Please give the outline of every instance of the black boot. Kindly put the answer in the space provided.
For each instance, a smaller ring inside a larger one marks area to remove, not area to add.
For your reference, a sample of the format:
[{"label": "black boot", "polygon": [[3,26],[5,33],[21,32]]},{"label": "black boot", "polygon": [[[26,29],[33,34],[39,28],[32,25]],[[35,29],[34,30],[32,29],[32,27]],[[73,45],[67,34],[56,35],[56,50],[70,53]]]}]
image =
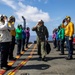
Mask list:
[{"label": "black boot", "polygon": [[43,59],[42,57],[42,61],[48,62],[47,61],[46,57],[45,56]]},{"label": "black boot", "polygon": [[72,60],[73,58],[71,55],[70,57],[66,57],[66,60]]}]

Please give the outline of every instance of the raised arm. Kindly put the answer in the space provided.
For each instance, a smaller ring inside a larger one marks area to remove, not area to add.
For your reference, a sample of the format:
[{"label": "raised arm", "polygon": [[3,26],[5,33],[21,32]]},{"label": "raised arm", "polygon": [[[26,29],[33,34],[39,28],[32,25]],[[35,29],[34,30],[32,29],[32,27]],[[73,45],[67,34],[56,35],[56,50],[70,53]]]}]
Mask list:
[{"label": "raised arm", "polygon": [[37,31],[37,25],[33,27],[32,30],[33,31]]}]

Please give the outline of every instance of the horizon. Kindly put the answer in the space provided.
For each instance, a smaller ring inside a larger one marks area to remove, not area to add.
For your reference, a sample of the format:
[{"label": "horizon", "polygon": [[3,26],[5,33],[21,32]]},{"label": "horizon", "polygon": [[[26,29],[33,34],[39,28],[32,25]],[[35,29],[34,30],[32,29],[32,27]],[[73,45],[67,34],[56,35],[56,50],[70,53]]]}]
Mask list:
[{"label": "horizon", "polygon": [[[29,41],[29,42],[33,42],[37,40],[36,39],[37,35],[31,35]],[[52,36],[49,36],[48,40],[51,41],[52,41]],[[33,39],[33,37],[34,37],[34,38]]]}]

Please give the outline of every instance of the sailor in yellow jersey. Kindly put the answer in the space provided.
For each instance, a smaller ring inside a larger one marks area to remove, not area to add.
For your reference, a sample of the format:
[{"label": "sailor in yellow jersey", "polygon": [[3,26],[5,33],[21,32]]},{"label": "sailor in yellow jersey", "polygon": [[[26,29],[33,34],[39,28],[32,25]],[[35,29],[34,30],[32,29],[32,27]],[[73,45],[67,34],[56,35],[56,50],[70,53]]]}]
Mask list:
[{"label": "sailor in yellow jersey", "polygon": [[[13,57],[13,53],[15,45],[15,37],[16,35],[15,26],[13,30],[10,30],[10,33],[12,37],[12,40],[10,44],[9,55],[9,60],[13,60],[17,59]],[[15,23],[15,17],[14,16],[10,16],[8,23],[8,25],[10,28],[12,24],[14,27]]]},{"label": "sailor in yellow jersey", "polygon": [[[73,43],[72,45],[73,39],[74,29],[74,25],[72,21],[71,23],[71,17],[70,16],[66,16],[66,17],[62,22],[62,27],[66,28],[65,29],[65,35],[66,47],[68,51],[68,57],[65,59],[69,60],[73,59]],[[64,25],[66,21],[66,23],[68,24]]]}]

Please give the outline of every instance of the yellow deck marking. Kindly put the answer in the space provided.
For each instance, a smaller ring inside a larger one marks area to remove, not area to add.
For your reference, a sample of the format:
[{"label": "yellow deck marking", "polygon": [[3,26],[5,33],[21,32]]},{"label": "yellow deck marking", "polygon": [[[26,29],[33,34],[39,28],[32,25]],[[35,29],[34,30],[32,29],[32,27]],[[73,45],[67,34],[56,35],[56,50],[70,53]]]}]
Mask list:
[{"label": "yellow deck marking", "polygon": [[28,58],[32,58],[32,56],[28,56]]},{"label": "yellow deck marking", "polygon": [[[15,60],[8,62],[8,65],[11,66],[17,61]],[[6,71],[7,70],[0,69],[0,75],[3,75]],[[16,57],[18,60],[21,56],[16,56]],[[24,51],[22,51],[22,56],[24,54]],[[33,44],[31,44],[27,47],[29,47]],[[26,50],[28,50],[27,48]]]},{"label": "yellow deck marking", "polygon": [[17,59],[20,58],[20,55],[17,55],[16,57]]},{"label": "yellow deck marking", "polygon": [[8,63],[9,66],[13,65],[14,61],[12,61]]},{"label": "yellow deck marking", "polygon": [[24,54],[24,51],[22,51],[21,54]]},{"label": "yellow deck marking", "polygon": [[33,54],[36,47],[36,45],[34,45],[34,46],[31,53],[30,54],[27,58],[28,59],[23,60],[15,69],[8,73],[8,75],[15,75],[16,72],[24,65],[28,62],[31,57],[32,59],[32,52]]}]

